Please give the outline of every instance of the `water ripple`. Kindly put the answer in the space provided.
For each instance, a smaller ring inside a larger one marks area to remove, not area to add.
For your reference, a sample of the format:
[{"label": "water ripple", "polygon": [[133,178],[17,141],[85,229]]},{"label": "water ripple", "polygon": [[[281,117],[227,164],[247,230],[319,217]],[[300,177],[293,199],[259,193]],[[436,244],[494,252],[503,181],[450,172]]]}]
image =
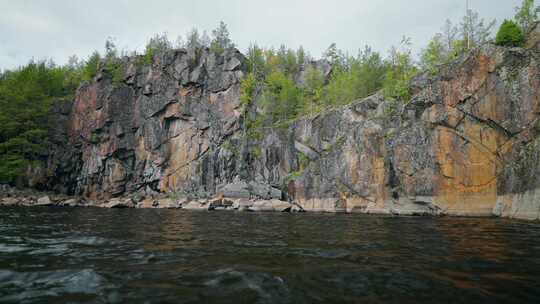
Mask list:
[{"label": "water ripple", "polygon": [[540,224],[492,219],[428,218],[314,214],[268,214],[225,212],[208,213],[173,210],[120,210],[61,208],[0,208],[0,303],[322,303],[380,303],[497,302],[540,303]]}]

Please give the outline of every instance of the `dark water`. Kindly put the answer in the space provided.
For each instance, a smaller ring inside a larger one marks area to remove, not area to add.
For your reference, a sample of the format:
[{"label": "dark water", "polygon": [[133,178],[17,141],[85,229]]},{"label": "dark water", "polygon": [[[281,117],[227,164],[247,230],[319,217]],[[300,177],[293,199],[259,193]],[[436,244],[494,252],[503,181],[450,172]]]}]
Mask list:
[{"label": "dark water", "polygon": [[53,209],[0,208],[0,303],[7,303],[240,303],[371,303],[384,302],[407,303],[479,303],[540,303],[540,224],[536,223],[490,219],[432,218],[401,218],[349,215],[209,212],[194,212],[164,210]]}]

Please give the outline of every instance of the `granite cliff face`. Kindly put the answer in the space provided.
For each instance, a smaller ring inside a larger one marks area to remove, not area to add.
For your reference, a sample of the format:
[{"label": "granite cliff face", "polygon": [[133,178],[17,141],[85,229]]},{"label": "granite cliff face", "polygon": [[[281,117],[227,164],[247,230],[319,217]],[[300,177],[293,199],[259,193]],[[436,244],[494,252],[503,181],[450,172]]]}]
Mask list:
[{"label": "granite cliff face", "polygon": [[[49,186],[56,190],[97,200],[128,196],[147,197],[169,193],[196,198],[219,197],[250,199],[276,199],[295,203],[297,208],[310,211],[487,216],[493,215],[538,220],[540,207],[540,48],[537,40],[530,40],[526,48],[504,48],[489,45],[475,51],[458,62],[443,68],[439,76],[421,75],[412,82],[413,98],[405,103],[392,102],[377,94],[348,106],[298,120],[287,128],[263,129],[263,137],[252,138],[244,127],[245,114],[240,103],[240,82],[246,72],[246,59],[238,51],[228,51],[218,57],[207,50],[178,50],[155,56],[152,65],[141,65],[136,58],[125,59],[121,65],[121,81],[116,80],[103,70],[92,82],[79,87],[74,103],[55,107],[56,124],[51,132],[55,144],[49,159]],[[328,75],[330,67],[313,63]],[[260,111],[255,103],[247,112]]]},{"label": "granite cliff face", "polygon": [[111,76],[103,71],[91,82],[79,88],[64,126],[59,126],[53,133],[65,129],[66,142],[58,142],[49,165],[59,178],[51,183],[60,190],[97,199],[142,191],[148,193],[179,191],[194,192],[200,191],[214,193],[215,184],[221,182],[215,179],[212,170],[221,164],[215,163],[222,142],[239,130],[239,84],[244,74],[244,57],[235,51],[217,57],[205,50],[180,50],[156,56],[151,66],[140,64],[137,58],[125,59],[121,66],[121,81],[114,82]]}]

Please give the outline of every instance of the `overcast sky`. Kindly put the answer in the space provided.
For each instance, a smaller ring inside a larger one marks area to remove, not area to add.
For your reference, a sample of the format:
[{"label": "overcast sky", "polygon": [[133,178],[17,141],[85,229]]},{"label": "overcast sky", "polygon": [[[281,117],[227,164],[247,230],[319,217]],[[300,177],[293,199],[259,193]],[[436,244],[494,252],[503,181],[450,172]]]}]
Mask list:
[{"label": "overcast sky", "polygon": [[[241,50],[245,50],[251,41],[263,46],[278,46],[283,43],[293,48],[303,45],[316,58],[334,41],[339,47],[355,55],[359,48],[367,44],[379,51],[386,52],[393,45],[399,44],[401,37],[405,35],[412,38],[413,46],[417,51],[423,47],[431,36],[439,30],[447,18],[457,22],[464,13],[466,0],[266,0],[50,0],[0,0],[0,69],[13,68],[26,63],[32,58],[39,59],[50,58],[59,63],[64,63],[72,53],[84,58],[94,50],[103,51],[105,41],[109,36],[114,37],[119,48],[129,50],[143,50],[146,40],[156,33],[166,32],[173,42],[179,34],[184,34],[192,27],[210,31],[222,20],[228,24],[231,36]],[[499,22],[514,15],[515,8],[522,0],[470,0],[472,8],[488,19],[496,18]]]}]

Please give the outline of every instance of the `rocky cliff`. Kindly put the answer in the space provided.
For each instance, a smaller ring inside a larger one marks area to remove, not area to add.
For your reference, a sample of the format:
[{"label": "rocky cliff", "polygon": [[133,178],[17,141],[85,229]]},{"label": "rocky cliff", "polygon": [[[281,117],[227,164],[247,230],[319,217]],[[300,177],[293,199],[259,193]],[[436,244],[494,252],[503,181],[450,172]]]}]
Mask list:
[{"label": "rocky cliff", "polygon": [[[488,45],[476,50],[456,63],[443,67],[439,75],[420,75],[412,82],[413,98],[405,103],[386,100],[379,94],[354,102],[348,106],[298,120],[287,127],[261,129],[260,136],[252,137],[244,122],[247,113],[258,111],[256,102],[246,113],[240,104],[240,83],[246,72],[246,59],[238,51],[228,51],[218,56],[206,50],[177,50],[154,56],[151,66],[142,64],[138,58],[125,58],[120,67],[121,79],[116,79],[102,69],[93,81],[80,87],[72,104],[62,104],[55,108],[55,124],[51,132],[54,143],[49,160],[49,187],[61,192],[101,200],[124,196],[143,197],[163,195],[202,198],[215,196],[248,199],[276,199],[293,202],[307,211],[484,216],[494,215],[538,220],[540,207],[540,47],[537,40],[531,40],[526,48],[505,48]],[[324,73],[329,74],[329,67],[324,66]]]}]

